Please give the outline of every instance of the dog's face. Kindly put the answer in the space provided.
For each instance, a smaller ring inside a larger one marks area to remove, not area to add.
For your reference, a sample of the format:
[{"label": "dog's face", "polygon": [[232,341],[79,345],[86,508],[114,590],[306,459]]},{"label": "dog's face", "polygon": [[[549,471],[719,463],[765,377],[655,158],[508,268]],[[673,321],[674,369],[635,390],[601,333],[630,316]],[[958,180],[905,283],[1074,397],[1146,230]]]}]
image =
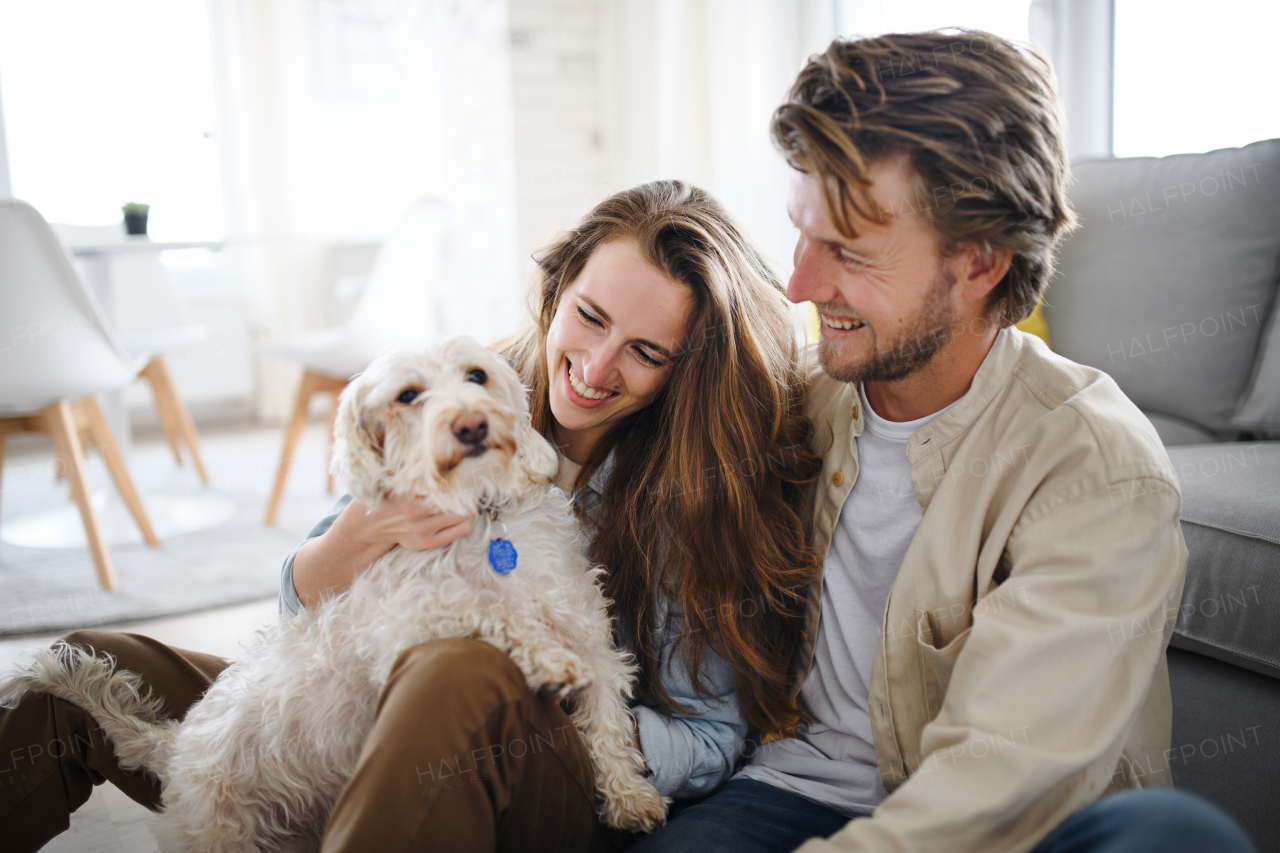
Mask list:
[{"label": "dog's face", "polygon": [[332,470],[358,500],[373,507],[388,493],[426,498],[448,512],[473,514],[481,504],[499,504],[533,483],[547,483],[557,469],[555,450],[531,426],[525,390],[514,369],[499,356],[469,338],[458,338],[425,352],[395,351],[381,355],[343,391],[338,412]]}]

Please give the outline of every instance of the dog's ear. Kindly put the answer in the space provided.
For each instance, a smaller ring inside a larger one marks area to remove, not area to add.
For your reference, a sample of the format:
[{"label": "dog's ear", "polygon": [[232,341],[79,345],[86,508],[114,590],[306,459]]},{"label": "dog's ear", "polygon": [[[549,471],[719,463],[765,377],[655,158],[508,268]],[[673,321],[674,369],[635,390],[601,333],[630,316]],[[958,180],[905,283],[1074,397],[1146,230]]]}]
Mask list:
[{"label": "dog's ear", "polygon": [[376,455],[380,460],[384,459],[386,436],[388,425],[393,416],[390,405],[368,405],[361,408],[358,420],[358,429],[361,439]]},{"label": "dog's ear", "polygon": [[382,499],[382,483],[385,467],[383,452],[390,413],[387,405],[369,399],[373,384],[362,375],[353,379],[341,394],[335,425],[333,453],[330,470],[355,498],[371,507],[376,507]]},{"label": "dog's ear", "polygon": [[544,484],[550,482],[558,470],[558,459],[556,451],[548,441],[533,428],[530,415],[526,412],[520,414],[517,429],[518,449],[512,464],[521,487],[534,484]]}]

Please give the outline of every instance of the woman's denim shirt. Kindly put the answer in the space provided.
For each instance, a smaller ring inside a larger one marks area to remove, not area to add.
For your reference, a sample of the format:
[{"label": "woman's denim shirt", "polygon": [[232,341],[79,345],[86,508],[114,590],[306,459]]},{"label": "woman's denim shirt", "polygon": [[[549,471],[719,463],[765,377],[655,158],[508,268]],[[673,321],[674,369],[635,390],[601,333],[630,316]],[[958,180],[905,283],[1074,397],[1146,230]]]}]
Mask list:
[{"label": "woman's denim shirt", "polygon": [[[641,701],[633,701],[631,712],[635,718],[645,759],[656,788],[664,795],[679,798],[705,797],[730,778],[743,746],[748,727],[737,699],[735,672],[722,658],[708,649],[703,656],[703,670],[713,697],[710,701],[697,697],[681,654],[673,665],[669,654],[683,627],[683,615],[668,599],[660,600],[658,624],[662,635],[661,680],[674,702],[693,713],[669,716]],[[597,469],[587,487],[579,491],[572,500],[590,520],[600,501],[600,495],[612,469],[612,455]],[[291,577],[295,551],[284,561],[278,607],[281,615],[296,615],[301,606]],[[351,500],[348,494],[308,533],[308,540],[326,532]],[[593,523],[584,524],[583,553],[587,551],[595,530]]]}]

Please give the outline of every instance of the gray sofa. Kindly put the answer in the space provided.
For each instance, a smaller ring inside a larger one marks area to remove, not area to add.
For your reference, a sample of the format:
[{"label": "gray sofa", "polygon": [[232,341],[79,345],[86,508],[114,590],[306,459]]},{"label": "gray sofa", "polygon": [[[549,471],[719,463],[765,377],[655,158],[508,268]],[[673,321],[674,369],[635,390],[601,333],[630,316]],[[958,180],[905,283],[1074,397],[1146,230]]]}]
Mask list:
[{"label": "gray sofa", "polygon": [[1105,159],[1077,163],[1072,198],[1083,224],[1062,249],[1059,272],[1046,295],[1045,314],[1053,349],[1070,359],[1107,371],[1156,426],[1179,476],[1183,497],[1182,525],[1189,553],[1185,592],[1169,654],[1174,713],[1171,764],[1175,786],[1200,795],[1222,807],[1242,825],[1260,851],[1280,851],[1280,297],[1280,140],[1265,140],[1242,148],[1162,158]]}]

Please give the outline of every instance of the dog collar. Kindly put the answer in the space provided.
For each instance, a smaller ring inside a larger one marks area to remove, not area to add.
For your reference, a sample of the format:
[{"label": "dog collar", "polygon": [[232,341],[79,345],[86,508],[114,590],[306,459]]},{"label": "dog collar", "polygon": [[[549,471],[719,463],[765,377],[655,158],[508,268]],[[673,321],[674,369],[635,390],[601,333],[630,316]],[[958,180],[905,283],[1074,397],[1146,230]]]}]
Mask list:
[{"label": "dog collar", "polygon": [[[516,568],[518,560],[518,554],[512,542],[503,536],[498,536],[490,540],[488,551],[488,560],[493,570],[502,575],[508,575]],[[502,526],[502,533],[506,534],[507,530],[506,525],[498,519],[496,508],[489,508],[487,512],[491,525],[496,522]]]}]

